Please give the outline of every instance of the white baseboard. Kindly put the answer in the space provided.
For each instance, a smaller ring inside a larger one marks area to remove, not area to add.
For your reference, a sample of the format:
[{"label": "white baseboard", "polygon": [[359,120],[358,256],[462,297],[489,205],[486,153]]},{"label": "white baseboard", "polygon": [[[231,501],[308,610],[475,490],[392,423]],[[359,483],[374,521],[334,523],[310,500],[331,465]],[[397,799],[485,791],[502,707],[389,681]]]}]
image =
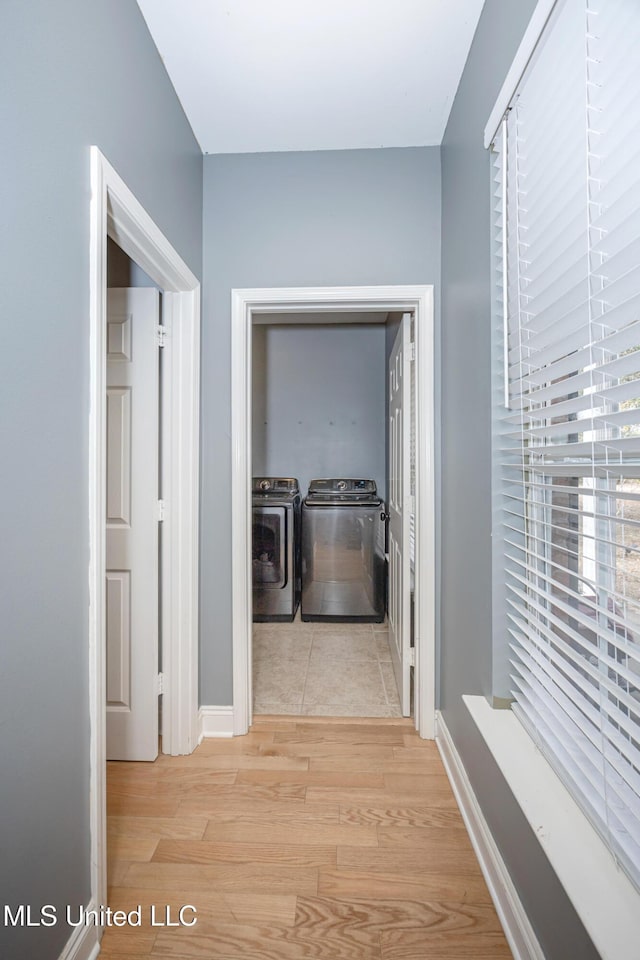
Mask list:
[{"label": "white baseboard", "polygon": [[[100,927],[92,924],[75,927],[74,928],[58,960],[96,960],[100,951],[100,944],[99,939]],[[96,910],[93,900],[86,907],[86,912]]]},{"label": "white baseboard", "polygon": [[442,715],[439,711],[436,716],[436,741],[455,796],[490,893],[515,960],[545,960],[543,951],[532,927],[478,802],[460,757]]},{"label": "white baseboard", "polygon": [[232,737],[234,732],[234,715],[232,706],[201,706],[199,709],[198,720],[198,744],[205,738],[224,737]]}]

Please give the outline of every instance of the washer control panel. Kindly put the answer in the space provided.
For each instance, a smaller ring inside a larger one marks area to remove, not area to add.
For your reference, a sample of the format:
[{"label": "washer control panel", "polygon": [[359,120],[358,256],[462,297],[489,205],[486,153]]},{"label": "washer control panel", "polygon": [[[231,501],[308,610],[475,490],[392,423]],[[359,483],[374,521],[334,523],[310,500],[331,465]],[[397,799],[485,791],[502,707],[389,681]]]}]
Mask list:
[{"label": "washer control panel", "polygon": [[366,495],[375,497],[377,492],[376,484],[374,480],[370,479],[350,478],[329,478],[325,479],[315,479],[309,482],[309,495],[316,496],[316,495],[323,496],[334,495],[359,496]]}]

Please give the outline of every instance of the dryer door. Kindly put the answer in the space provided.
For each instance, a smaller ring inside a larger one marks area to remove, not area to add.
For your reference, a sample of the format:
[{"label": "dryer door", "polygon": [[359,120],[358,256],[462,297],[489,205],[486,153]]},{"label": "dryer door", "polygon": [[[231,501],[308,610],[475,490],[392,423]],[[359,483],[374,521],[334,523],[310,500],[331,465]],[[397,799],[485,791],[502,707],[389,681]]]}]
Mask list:
[{"label": "dryer door", "polygon": [[281,589],[286,585],[288,573],[287,567],[286,530],[286,508],[282,506],[262,506],[253,508],[252,553],[253,588],[268,589]]}]

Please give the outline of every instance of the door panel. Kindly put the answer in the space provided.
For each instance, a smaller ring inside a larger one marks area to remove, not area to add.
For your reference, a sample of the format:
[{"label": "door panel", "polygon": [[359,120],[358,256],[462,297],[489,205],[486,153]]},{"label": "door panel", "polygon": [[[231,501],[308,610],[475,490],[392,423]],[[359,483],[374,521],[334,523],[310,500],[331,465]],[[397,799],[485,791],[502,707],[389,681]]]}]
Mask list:
[{"label": "door panel", "polygon": [[410,315],[404,313],[389,361],[389,460],[390,464],[389,515],[389,602],[388,606],[389,634],[393,665],[399,692],[403,717],[410,715],[410,671],[411,667],[410,608],[410,551],[409,547],[410,501],[409,493],[410,473],[409,466],[410,436]]},{"label": "door panel", "polygon": [[107,572],[106,583],[107,663],[107,702],[110,707],[130,708],[130,662],[131,658],[130,641],[130,625],[131,621],[130,600],[130,574],[126,572]]},{"label": "door panel", "polygon": [[159,318],[159,294],[154,288],[108,290],[106,439],[107,467],[106,490],[106,594],[107,758],[114,760],[154,760],[158,753],[158,605],[159,581],[158,524],[157,513],[159,446],[159,381],[156,330]]},{"label": "door panel", "polygon": [[123,389],[107,389],[107,523],[129,525],[131,516],[131,394],[129,387]]}]

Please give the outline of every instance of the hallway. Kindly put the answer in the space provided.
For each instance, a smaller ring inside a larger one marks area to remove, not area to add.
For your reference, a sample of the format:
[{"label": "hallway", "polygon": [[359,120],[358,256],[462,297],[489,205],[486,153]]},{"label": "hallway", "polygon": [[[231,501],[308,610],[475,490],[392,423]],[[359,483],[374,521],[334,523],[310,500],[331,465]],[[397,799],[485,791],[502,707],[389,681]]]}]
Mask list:
[{"label": "hallway", "polygon": [[[508,960],[511,955],[434,743],[420,740],[408,720],[337,721],[295,718],[260,718],[244,738],[205,740],[190,757],[161,757],[152,764],[114,763],[108,764],[108,801],[109,907],[129,911],[141,905],[142,927],[108,928],[100,955],[106,959],[211,957],[221,960],[297,960],[320,957],[329,960],[450,960],[466,957],[476,960]],[[186,903],[197,909],[197,922],[193,927],[155,928],[149,925],[150,904],[156,904],[156,917],[163,917],[169,904],[173,921]]]}]

